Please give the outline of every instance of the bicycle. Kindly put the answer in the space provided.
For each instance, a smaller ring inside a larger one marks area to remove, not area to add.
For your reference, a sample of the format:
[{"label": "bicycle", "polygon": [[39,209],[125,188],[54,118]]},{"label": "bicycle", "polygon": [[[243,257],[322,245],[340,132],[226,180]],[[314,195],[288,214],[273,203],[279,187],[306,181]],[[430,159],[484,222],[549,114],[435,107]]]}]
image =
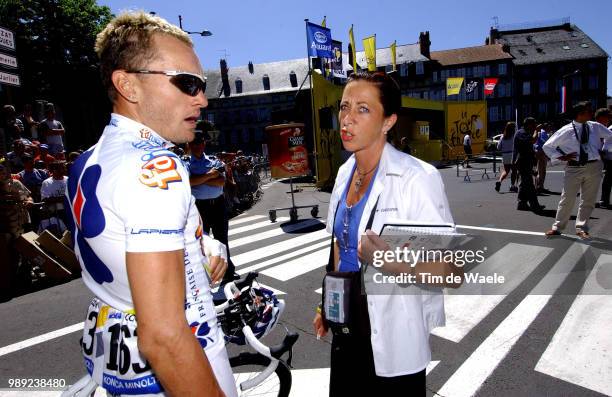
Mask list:
[{"label": "bicycle", "polygon": [[[298,338],[298,334],[287,331],[283,341],[275,346],[267,346],[258,340],[268,334],[276,325],[284,309],[284,301],[277,299],[273,292],[260,286],[252,286],[259,274],[251,271],[242,279],[226,284],[223,290],[219,290],[212,295],[219,322],[225,334],[226,344],[247,345],[256,352],[243,352],[229,359],[232,369],[247,367],[254,370],[247,372],[234,373],[238,390],[240,396],[269,396],[288,397],[292,382],[290,367],[292,358],[292,349]],[[91,396],[99,385],[87,374],[63,393],[61,397]],[[283,356],[288,352],[288,358],[284,361]]]}]

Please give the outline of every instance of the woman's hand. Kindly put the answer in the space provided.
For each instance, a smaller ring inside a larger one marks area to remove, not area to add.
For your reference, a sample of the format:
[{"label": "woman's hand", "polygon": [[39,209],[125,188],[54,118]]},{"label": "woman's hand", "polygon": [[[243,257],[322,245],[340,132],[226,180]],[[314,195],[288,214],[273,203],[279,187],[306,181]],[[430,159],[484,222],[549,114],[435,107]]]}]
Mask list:
[{"label": "woman's hand", "polygon": [[386,251],[391,249],[386,242],[375,233],[371,230],[368,229],[358,243],[358,256],[361,261],[369,264],[373,264],[374,254],[375,251]]},{"label": "woman's hand", "polygon": [[314,318],[313,321],[313,326],[318,339],[327,335],[328,331],[328,327],[326,326],[325,322],[321,313],[316,313]]}]

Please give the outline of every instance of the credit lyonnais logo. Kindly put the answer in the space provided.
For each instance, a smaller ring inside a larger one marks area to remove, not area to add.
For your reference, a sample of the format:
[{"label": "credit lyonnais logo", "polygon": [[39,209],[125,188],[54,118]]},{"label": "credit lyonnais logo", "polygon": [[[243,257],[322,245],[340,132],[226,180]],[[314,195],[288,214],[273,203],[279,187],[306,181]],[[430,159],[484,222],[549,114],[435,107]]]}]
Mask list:
[{"label": "credit lyonnais logo", "polygon": [[167,155],[162,155],[155,157],[148,161],[142,166],[139,181],[145,185],[151,187],[156,187],[167,190],[169,183],[181,181],[182,179],[177,169],[177,165],[175,159]]}]

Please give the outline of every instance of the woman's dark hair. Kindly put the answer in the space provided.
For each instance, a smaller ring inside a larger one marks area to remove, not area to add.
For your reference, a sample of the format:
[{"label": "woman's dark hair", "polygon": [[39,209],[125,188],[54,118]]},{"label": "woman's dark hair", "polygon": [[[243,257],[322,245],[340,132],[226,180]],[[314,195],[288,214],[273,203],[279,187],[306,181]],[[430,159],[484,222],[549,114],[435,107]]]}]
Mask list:
[{"label": "woman's dark hair", "polygon": [[396,81],[383,72],[375,72],[359,71],[349,76],[347,84],[357,81],[363,81],[368,82],[374,85],[378,88],[380,96],[380,100],[383,107],[385,117],[388,117],[393,114],[399,114],[401,106],[401,95],[400,88]]},{"label": "woman's dark hair", "polygon": [[507,122],[507,123],[504,129],[503,136],[504,139],[510,139],[513,135],[515,132],[516,127],[516,123],[514,122]]}]

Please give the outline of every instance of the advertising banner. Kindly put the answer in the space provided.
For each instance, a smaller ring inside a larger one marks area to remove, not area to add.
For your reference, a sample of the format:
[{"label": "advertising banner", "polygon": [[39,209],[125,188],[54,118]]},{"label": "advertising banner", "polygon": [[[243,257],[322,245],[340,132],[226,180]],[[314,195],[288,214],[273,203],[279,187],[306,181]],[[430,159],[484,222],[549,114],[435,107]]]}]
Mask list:
[{"label": "advertising banner", "polygon": [[362,39],[363,43],[368,70],[373,72],[377,70],[376,67],[376,36],[375,35]]},{"label": "advertising banner", "polygon": [[268,151],[272,178],[281,178],[303,176],[309,174],[308,153],[306,147],[304,131],[304,124],[298,123],[283,124],[266,127]]},{"label": "advertising banner", "polygon": [[496,85],[498,81],[498,78],[485,78],[484,81],[484,91],[485,95],[492,95],[494,91]]},{"label": "advertising banner", "polygon": [[446,140],[450,146],[450,150],[449,154],[453,159],[457,156],[463,156],[464,152],[463,147],[463,140],[465,135],[469,132],[472,142],[473,154],[478,154],[484,151],[484,147],[487,134],[487,111],[486,102],[482,101],[452,102],[446,102],[447,114],[447,133]]},{"label": "advertising banner", "polygon": [[334,56],[331,60],[330,65],[331,65],[332,75],[339,78],[347,78],[346,72],[343,70],[342,47],[342,42],[334,40],[332,42],[332,49]]},{"label": "advertising banner", "polygon": [[463,76],[458,78],[447,78],[447,95],[458,95],[464,80]]},{"label": "advertising banner", "polygon": [[332,38],[330,29],[308,22],[307,23],[308,45],[308,51],[310,56],[324,58],[333,58],[334,56],[332,52]]}]

